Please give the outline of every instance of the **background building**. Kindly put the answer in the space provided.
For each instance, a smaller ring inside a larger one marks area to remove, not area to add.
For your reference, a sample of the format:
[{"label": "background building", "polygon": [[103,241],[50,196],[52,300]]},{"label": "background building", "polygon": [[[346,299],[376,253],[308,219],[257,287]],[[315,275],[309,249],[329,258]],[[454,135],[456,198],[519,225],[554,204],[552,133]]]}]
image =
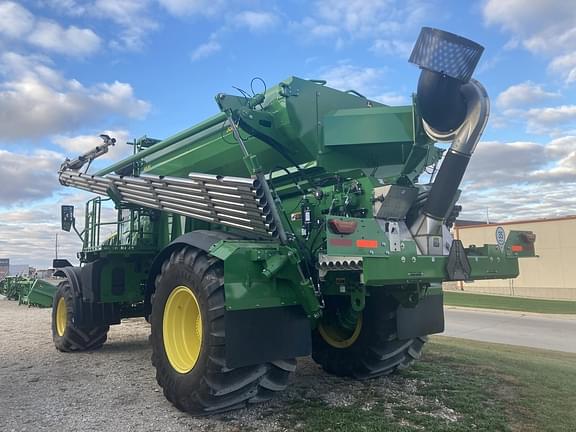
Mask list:
[{"label": "background building", "polygon": [[461,289],[465,291],[529,297],[576,300],[576,216],[509,222],[495,224],[479,224],[475,223],[466,225],[457,224],[454,230],[454,237],[461,240],[465,247],[471,245],[496,244],[495,231],[498,226],[502,226],[507,234],[512,230],[526,230],[533,231],[536,235],[535,249],[538,257],[534,258],[525,258],[520,260],[520,275],[517,279],[448,283],[444,288],[451,289]]},{"label": "background building", "polygon": [[10,262],[11,261],[7,258],[0,258],[0,279],[5,276],[9,274]]},{"label": "background building", "polygon": [[30,272],[30,266],[27,264],[11,264],[9,270],[9,275],[13,276],[17,275],[21,275],[28,276]]}]

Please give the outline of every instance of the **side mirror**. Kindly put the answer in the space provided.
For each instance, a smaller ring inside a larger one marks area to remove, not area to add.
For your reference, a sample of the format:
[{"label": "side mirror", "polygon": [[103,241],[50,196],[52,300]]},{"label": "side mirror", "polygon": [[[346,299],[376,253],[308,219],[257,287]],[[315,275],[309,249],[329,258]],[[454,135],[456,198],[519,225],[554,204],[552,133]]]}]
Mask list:
[{"label": "side mirror", "polygon": [[62,230],[69,232],[74,224],[75,219],[74,218],[74,206],[70,205],[61,205],[61,224]]}]

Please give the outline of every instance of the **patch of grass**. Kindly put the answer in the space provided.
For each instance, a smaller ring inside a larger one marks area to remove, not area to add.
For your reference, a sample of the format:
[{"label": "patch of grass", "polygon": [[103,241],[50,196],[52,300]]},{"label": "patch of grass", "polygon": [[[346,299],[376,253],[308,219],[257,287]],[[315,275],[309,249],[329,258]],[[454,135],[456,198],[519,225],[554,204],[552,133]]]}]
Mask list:
[{"label": "patch of grass", "polygon": [[288,430],[301,431],[420,431],[576,431],[576,355],[434,336],[426,348],[422,360],[409,369],[391,377],[359,382],[344,386],[352,397],[345,398],[346,403],[335,405],[321,395],[310,398],[292,398],[280,421]]},{"label": "patch of grass", "polygon": [[511,297],[471,293],[447,291],[444,291],[444,301],[445,305],[464,307],[483,308],[505,310],[553,314],[576,314],[576,301],[547,300],[539,299]]},{"label": "patch of grass", "polygon": [[[478,376],[486,377],[489,390],[497,400],[504,403],[505,411],[512,430],[531,431],[572,431],[576,430],[576,375],[576,355],[560,352],[480,342],[444,337],[433,337],[427,355],[431,362],[435,360],[451,367],[457,365]],[[421,366],[426,367],[427,361]]]}]

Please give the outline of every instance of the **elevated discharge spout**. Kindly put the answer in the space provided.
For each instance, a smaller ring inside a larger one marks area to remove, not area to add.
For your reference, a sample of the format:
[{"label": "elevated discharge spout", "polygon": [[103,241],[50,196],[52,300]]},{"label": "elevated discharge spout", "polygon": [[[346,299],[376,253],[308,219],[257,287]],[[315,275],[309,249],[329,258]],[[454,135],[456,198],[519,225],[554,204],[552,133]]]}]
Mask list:
[{"label": "elevated discharge spout", "polygon": [[429,197],[420,215],[410,228],[423,254],[438,252],[438,237],[442,235],[442,224],[451,208],[470,159],[485,127],[489,114],[489,98],[484,87],[471,77],[483,51],[483,47],[472,41],[444,31],[425,27],[421,32],[409,60],[422,68],[416,98],[426,133],[433,139],[440,141],[453,141],[446,155],[429,193]]}]

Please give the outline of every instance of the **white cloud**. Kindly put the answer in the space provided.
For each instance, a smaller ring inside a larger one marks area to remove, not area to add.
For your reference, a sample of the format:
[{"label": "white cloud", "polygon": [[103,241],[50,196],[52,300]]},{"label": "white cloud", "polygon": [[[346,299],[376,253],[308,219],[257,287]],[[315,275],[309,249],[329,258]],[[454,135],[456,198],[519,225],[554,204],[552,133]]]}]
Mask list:
[{"label": "white cloud", "polygon": [[37,24],[35,28],[28,37],[28,41],[32,44],[44,49],[61,54],[76,56],[84,56],[96,52],[100,46],[100,39],[91,29],[81,29],[72,25],[66,29],[54,22],[48,21],[42,21]]},{"label": "white cloud", "polygon": [[532,0],[529,2],[522,0],[489,0],[485,2],[483,13],[485,18],[488,23],[493,23],[502,25],[505,29],[522,34],[530,32],[530,27],[532,27],[532,33],[536,34],[544,29],[548,28],[555,25],[564,25],[564,21],[569,21],[569,18],[574,15],[573,9],[569,2],[562,0]]},{"label": "white cloud", "polygon": [[48,51],[71,56],[85,56],[94,53],[99,49],[101,41],[98,35],[90,29],[71,26],[65,28],[53,21],[45,19],[37,19],[27,9],[13,2],[0,2],[0,33],[12,39],[21,40]]},{"label": "white cloud", "polygon": [[402,35],[410,33],[425,20],[430,12],[430,6],[424,2],[417,0],[405,2],[394,0],[316,0],[313,4],[313,13],[298,22],[290,23],[295,32],[308,38],[324,39],[336,43],[338,47],[349,41],[362,38],[375,41],[372,47],[372,51],[387,54],[391,53],[405,55],[412,42],[402,40]]},{"label": "white cloud", "polygon": [[190,56],[192,61],[196,61],[214,54],[222,49],[221,45],[213,34],[209,41],[200,45],[193,50]]},{"label": "white cloud", "polygon": [[[11,262],[27,264],[40,268],[49,268],[55,253],[55,238],[58,234],[59,257],[69,259],[72,263],[76,263],[76,252],[82,249],[82,243],[74,232],[65,232],[60,229],[60,208],[62,204],[72,205],[76,207],[75,215],[78,227],[81,231],[84,224],[84,203],[94,196],[86,192],[62,187],[58,184],[56,172],[51,172],[50,181],[56,184],[59,191],[50,198],[7,208],[0,208],[0,249],[11,258]],[[106,220],[113,220],[108,209],[105,208]]]},{"label": "white cloud", "polygon": [[225,4],[225,0],[158,0],[158,3],[164,7],[168,12],[176,16],[195,15],[193,14],[209,15],[213,14],[221,10]]},{"label": "white cloud", "polygon": [[116,81],[111,83],[98,83],[88,87],[76,80],[66,78],[59,72],[52,68],[41,58],[8,52],[0,56],[0,72],[6,76],[6,80],[0,83],[0,140],[5,141],[39,137],[49,134],[63,133],[113,117],[126,117],[141,118],[146,115],[150,107],[149,103],[136,98],[130,84]]},{"label": "white cloud", "polygon": [[326,68],[320,72],[320,78],[326,80],[329,86],[341,90],[355,90],[361,93],[372,94],[376,89],[376,84],[382,77],[384,73],[384,69],[368,67],[360,67],[346,63],[342,63],[334,67]]},{"label": "white cloud", "polygon": [[574,51],[565,55],[557,57],[550,63],[549,68],[552,72],[557,73],[568,83],[572,83],[576,82],[576,51]]},{"label": "white cloud", "polygon": [[120,29],[118,33],[118,37],[111,42],[111,46],[118,49],[137,50],[141,50],[144,45],[144,41],[147,35],[158,28],[156,23],[149,15],[149,0],[96,0],[91,7],[86,8],[85,14],[103,19],[110,20],[118,25]]},{"label": "white cloud", "polygon": [[88,9],[93,7],[93,2],[88,2],[84,0],[36,0],[40,5],[49,7],[61,12],[65,13],[70,16],[81,16],[85,14]]},{"label": "white cloud", "polygon": [[377,54],[388,55],[397,55],[408,58],[412,50],[414,43],[395,39],[376,39],[369,50]]},{"label": "white cloud", "polygon": [[421,18],[423,6],[415,2],[398,2],[387,0],[374,0],[370,1],[360,0],[319,0],[315,2],[316,15],[321,21],[335,25],[351,34],[363,35],[381,31],[389,33],[394,32],[401,32],[407,26]]},{"label": "white cloud", "polygon": [[485,190],[504,186],[519,185],[530,185],[534,186],[562,181],[576,186],[576,136],[565,136],[560,138],[554,139],[545,144],[540,144],[532,142],[501,142],[495,141],[479,143],[477,149],[472,158],[465,176],[464,182],[469,190]]},{"label": "white cloud", "polygon": [[549,92],[545,91],[541,86],[529,81],[527,81],[522,83],[511,86],[498,95],[496,102],[499,107],[506,109],[516,107],[525,108],[530,105],[533,105],[540,102],[559,97],[559,93]]},{"label": "white cloud", "polygon": [[315,75],[320,78],[327,81],[327,86],[344,91],[349,90],[354,90],[360,93],[369,99],[388,105],[401,105],[410,104],[410,98],[394,91],[388,91],[382,86],[383,78],[386,72],[386,68],[362,67],[350,64],[346,62],[342,62],[336,66],[323,68]]},{"label": "white cloud", "polygon": [[387,92],[377,96],[373,97],[372,99],[378,102],[380,102],[386,105],[394,106],[401,105],[407,105],[411,104],[410,98],[405,95],[402,95],[395,92]]},{"label": "white cloud", "polygon": [[267,30],[273,27],[278,22],[278,17],[274,13],[259,11],[244,11],[234,15],[231,19],[232,22],[238,25],[246,27],[253,32],[259,32]]},{"label": "white cloud", "polygon": [[554,137],[576,133],[576,105],[566,105],[538,107],[538,105],[549,100],[556,99],[562,96],[559,92],[547,92],[542,86],[529,81],[521,83],[511,86],[499,94],[496,100],[496,105],[502,109],[492,122],[494,127],[501,127],[514,124],[520,127],[525,127],[526,132]]},{"label": "white cloud", "polygon": [[488,24],[498,25],[503,29],[511,33],[514,41],[533,53],[541,54],[552,57],[551,70],[558,71],[569,82],[574,80],[576,73],[573,62],[569,62],[571,68],[560,67],[559,71],[557,66],[563,63],[559,58],[574,55],[576,44],[576,9],[572,1],[560,0],[488,0],[485,4],[483,10],[485,19]]},{"label": "white cloud", "polygon": [[576,136],[567,136],[552,140],[544,145],[532,142],[480,142],[471,160],[462,185],[463,193],[460,202],[464,208],[461,218],[484,220],[487,207],[492,220],[499,220],[559,216],[576,212]]},{"label": "white cloud", "polygon": [[26,9],[17,3],[11,2],[0,2],[0,33],[12,38],[19,38],[29,33],[33,28],[35,20],[34,16]]},{"label": "white cloud", "polygon": [[539,108],[533,108],[527,111],[525,114],[527,118],[527,131],[530,132],[540,134],[558,135],[566,133],[565,126],[576,128],[576,105],[562,105],[562,106]]},{"label": "white cloud", "polygon": [[293,24],[297,29],[298,33],[303,30],[304,34],[308,37],[319,38],[329,38],[334,36],[338,34],[340,30],[338,26],[318,22],[310,17],[307,17],[302,20],[302,22],[297,24]]},{"label": "white cloud", "polygon": [[565,136],[552,140],[547,146],[547,150],[552,157],[562,159],[568,156],[572,155],[576,153],[576,136]]},{"label": "white cloud", "polygon": [[469,191],[464,188],[459,204],[463,207],[460,219],[485,221],[488,209],[490,222],[500,222],[510,220],[520,220],[573,215],[576,208],[576,184],[569,183],[560,188],[557,184],[544,183],[536,187],[532,185],[504,185],[482,191]]},{"label": "white cloud", "polygon": [[546,159],[546,147],[533,142],[505,142],[491,141],[479,143],[475,152],[472,157],[466,173],[464,181],[469,183],[468,187],[473,190],[486,189],[506,185],[531,181],[530,174],[542,167]]},{"label": "white cloud", "polygon": [[57,178],[57,171],[64,158],[61,154],[45,150],[23,153],[16,153],[0,149],[0,158],[2,165],[0,172],[0,202],[2,206],[10,206],[50,197],[54,191],[60,187]]},{"label": "white cloud", "polygon": [[236,13],[232,12],[225,18],[226,25],[216,32],[212,33],[207,41],[195,47],[190,54],[190,60],[196,61],[213,55],[222,50],[223,46],[221,41],[225,35],[227,33],[234,29],[245,28],[254,33],[261,33],[274,27],[278,21],[278,17],[274,13],[262,11],[244,11]]},{"label": "white cloud", "polygon": [[105,20],[117,25],[109,44],[113,48],[123,50],[141,50],[144,46],[144,42],[149,33],[157,29],[158,25],[150,15],[151,0],[94,0],[90,1],[62,0],[43,0],[43,4],[50,7],[59,13],[68,16]]}]

